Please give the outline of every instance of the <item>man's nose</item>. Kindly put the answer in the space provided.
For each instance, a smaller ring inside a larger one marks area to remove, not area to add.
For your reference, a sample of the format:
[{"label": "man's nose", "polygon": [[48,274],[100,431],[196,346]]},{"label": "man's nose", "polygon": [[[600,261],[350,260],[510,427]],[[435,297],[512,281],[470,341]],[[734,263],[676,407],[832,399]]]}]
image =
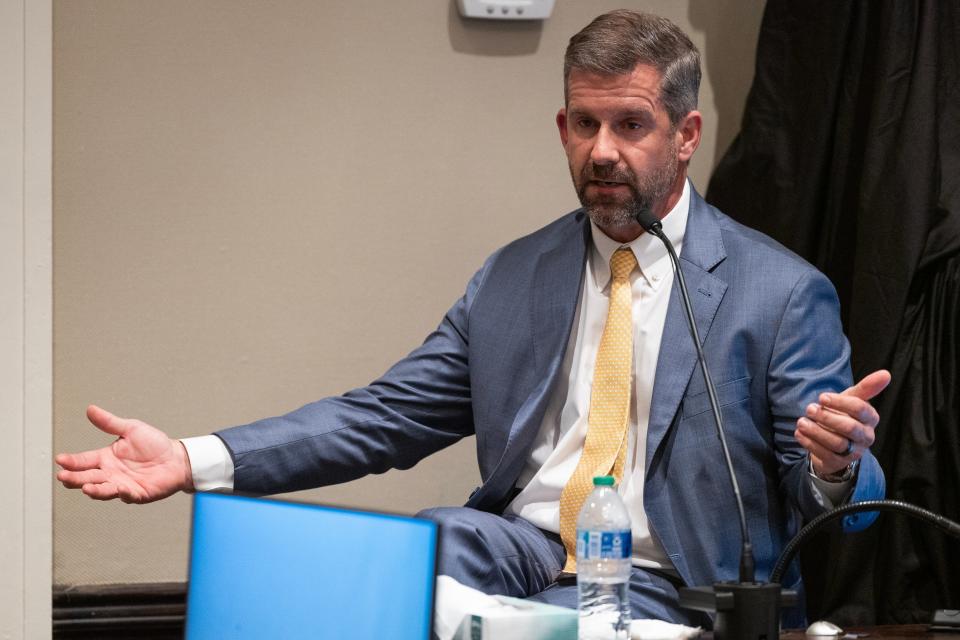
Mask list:
[{"label": "man's nose", "polygon": [[603,165],[616,164],[619,160],[619,153],[615,137],[607,126],[605,125],[600,127],[594,140],[594,144],[592,148],[590,158],[593,163],[597,165]]}]

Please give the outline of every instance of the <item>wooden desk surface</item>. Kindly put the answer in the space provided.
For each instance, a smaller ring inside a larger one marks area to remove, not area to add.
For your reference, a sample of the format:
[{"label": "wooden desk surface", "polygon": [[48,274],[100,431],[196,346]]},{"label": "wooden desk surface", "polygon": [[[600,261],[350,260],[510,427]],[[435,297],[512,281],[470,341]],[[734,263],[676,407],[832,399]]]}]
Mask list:
[{"label": "wooden desk surface", "polygon": [[[893,625],[889,626],[865,627],[852,627],[844,629],[846,636],[840,635],[839,640],[852,639],[854,634],[859,638],[863,638],[867,640],[879,639],[888,640],[913,640],[917,639],[934,640],[960,640],[960,633],[943,631],[929,631],[928,625]],[[811,640],[812,636],[806,636],[803,630],[791,630],[783,632],[780,636],[781,640]]]}]

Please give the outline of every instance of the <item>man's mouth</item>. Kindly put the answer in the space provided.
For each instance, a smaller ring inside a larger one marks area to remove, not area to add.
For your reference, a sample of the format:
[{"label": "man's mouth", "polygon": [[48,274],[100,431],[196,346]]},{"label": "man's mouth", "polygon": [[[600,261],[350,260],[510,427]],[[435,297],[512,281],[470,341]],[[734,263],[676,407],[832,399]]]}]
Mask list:
[{"label": "man's mouth", "polygon": [[605,188],[613,188],[622,186],[626,186],[624,182],[615,181],[601,180],[593,179],[588,182],[598,187]]}]

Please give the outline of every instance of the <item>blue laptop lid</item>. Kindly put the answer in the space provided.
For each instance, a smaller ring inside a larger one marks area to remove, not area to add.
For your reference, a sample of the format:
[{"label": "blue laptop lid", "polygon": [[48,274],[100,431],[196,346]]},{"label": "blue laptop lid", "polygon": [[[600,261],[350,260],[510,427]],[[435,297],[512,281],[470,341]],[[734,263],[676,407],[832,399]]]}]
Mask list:
[{"label": "blue laptop lid", "polygon": [[190,640],[287,638],[374,640],[429,640],[432,628],[437,536],[436,523],[408,517],[222,494],[197,494],[194,498],[187,609],[186,638]]}]

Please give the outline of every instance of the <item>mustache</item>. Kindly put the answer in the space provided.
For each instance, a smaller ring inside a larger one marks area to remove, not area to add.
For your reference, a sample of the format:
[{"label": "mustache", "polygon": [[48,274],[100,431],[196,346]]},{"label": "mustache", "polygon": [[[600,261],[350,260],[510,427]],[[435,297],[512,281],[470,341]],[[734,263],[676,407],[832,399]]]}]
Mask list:
[{"label": "mustache", "polygon": [[591,180],[625,183],[629,185],[635,184],[636,179],[632,172],[625,168],[619,168],[614,165],[597,165],[591,162],[585,165],[581,172],[581,178],[584,183]]}]

